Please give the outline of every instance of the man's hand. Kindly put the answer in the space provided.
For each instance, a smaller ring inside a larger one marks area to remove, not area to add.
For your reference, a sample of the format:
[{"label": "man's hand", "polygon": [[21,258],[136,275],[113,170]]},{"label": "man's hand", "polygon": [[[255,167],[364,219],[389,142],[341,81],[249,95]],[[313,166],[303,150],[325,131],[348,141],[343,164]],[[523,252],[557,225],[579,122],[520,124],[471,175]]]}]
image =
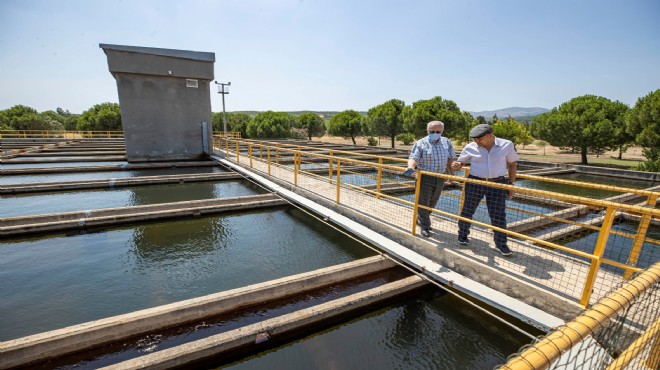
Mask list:
[{"label": "man's hand", "polygon": [[458,161],[453,161],[451,165],[451,169],[454,170],[459,170],[463,167],[463,163]]},{"label": "man's hand", "polygon": [[[511,190],[508,190],[508,199],[511,199],[513,196],[515,192],[512,188]],[[511,182],[509,182],[509,185],[513,185],[513,183]]]}]

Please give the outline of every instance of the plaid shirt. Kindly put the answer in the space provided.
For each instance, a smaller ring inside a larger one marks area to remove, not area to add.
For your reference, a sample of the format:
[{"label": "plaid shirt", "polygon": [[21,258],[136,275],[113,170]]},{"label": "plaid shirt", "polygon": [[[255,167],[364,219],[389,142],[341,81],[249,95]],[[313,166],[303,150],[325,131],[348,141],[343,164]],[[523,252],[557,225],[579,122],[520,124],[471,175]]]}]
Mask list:
[{"label": "plaid shirt", "polygon": [[448,138],[442,137],[435,143],[430,142],[428,135],[416,142],[411,150],[409,159],[413,159],[417,162],[417,166],[424,171],[440,173],[445,173],[447,164],[449,158],[455,158],[455,153],[451,142]]}]

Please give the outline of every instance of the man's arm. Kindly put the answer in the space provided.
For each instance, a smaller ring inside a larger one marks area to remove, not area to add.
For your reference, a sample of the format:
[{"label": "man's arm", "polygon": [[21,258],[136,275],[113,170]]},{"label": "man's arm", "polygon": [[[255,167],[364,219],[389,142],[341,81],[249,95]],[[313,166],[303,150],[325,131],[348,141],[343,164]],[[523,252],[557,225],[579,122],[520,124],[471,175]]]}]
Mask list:
[{"label": "man's arm", "polygon": [[509,182],[512,183],[514,183],[516,179],[517,169],[517,162],[509,162],[508,164],[507,162],[508,172]]},{"label": "man's arm", "polygon": [[412,169],[414,170],[417,164],[417,161],[414,159],[409,157],[407,165],[407,169]]}]

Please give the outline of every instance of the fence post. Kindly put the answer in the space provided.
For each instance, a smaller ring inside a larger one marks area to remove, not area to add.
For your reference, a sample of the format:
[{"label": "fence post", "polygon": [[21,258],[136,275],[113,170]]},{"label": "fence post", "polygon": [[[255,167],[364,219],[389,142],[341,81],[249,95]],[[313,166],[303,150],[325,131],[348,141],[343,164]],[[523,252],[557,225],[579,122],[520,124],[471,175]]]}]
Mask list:
[{"label": "fence post", "polygon": [[418,212],[419,200],[421,184],[421,171],[418,171],[417,174],[415,189],[415,197],[413,210],[412,231],[412,235],[414,236],[416,232],[417,220]]},{"label": "fence post", "polygon": [[297,182],[298,174],[298,168],[299,154],[298,152],[294,152],[293,166],[294,178],[294,186],[296,187],[298,186]]},{"label": "fence post", "polygon": [[[461,188],[461,193],[458,211],[459,216],[461,212],[464,204],[465,197],[465,193],[466,181],[463,181]],[[465,168],[464,172],[466,179],[469,175],[469,168]]]},{"label": "fence post", "polygon": [[236,156],[236,160],[239,164],[240,162],[240,152],[239,141],[237,140],[235,140],[235,144],[236,150],[235,148]]},{"label": "fence post", "polygon": [[580,302],[582,306],[587,307],[591,296],[593,292],[593,289],[601,261],[609,236],[613,222],[615,218],[615,212],[616,210],[614,206],[607,206],[606,213],[602,223],[594,251],[590,269],[586,279],[584,288]]},{"label": "fence post", "polygon": [[[636,266],[640,254],[651,219],[651,213],[646,213],[641,215],[638,228],[627,262],[628,266]],[[648,197],[646,204],[651,209],[655,208],[657,201],[657,194],[653,194]],[[624,279],[628,279],[633,276],[633,271],[626,269],[624,273]]]},{"label": "fence post", "polygon": [[253,165],[253,161],[252,148],[252,143],[250,142],[247,143],[248,147],[248,153],[250,166],[252,169]]},{"label": "fence post", "polygon": [[329,150],[329,167],[328,165],[329,171],[329,180],[330,184],[332,182],[333,168],[333,151],[331,150]]},{"label": "fence post", "polygon": [[340,163],[340,159],[337,159],[337,167],[336,174],[337,172],[336,187],[336,200],[337,204],[340,204],[340,180],[341,172]]},{"label": "fence post", "polygon": [[268,146],[267,149],[267,162],[268,174],[270,177],[271,173],[271,161],[270,150],[270,146]]},{"label": "fence post", "polygon": [[382,180],[382,173],[383,157],[379,156],[378,159],[378,165],[377,184],[377,194],[376,198],[379,199],[380,199],[381,186]]}]

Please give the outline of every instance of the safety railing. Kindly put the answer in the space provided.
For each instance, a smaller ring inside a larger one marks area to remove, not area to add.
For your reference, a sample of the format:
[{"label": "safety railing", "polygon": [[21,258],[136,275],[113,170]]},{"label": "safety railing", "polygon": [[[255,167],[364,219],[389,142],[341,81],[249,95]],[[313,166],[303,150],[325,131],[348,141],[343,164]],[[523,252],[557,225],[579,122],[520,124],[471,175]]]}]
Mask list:
[{"label": "safety railing", "polygon": [[123,131],[68,131],[46,130],[0,130],[0,139],[18,138],[19,139],[48,139],[55,138],[78,139],[91,139],[102,138],[106,139],[111,138],[124,138]]},{"label": "safety railing", "polygon": [[549,369],[660,369],[660,261],[632,279],[621,283],[608,294],[573,320],[531,344],[525,346],[517,353],[511,356],[505,364],[496,368],[514,370]]},{"label": "safety railing", "polygon": [[[478,247],[491,244],[492,231],[507,234],[515,258],[502,258],[497,264],[520,277],[579,303],[585,307],[600,298],[616,284],[660,260],[660,211],[655,207],[660,192],[587,183],[520,174],[517,186],[482,181],[466,177],[462,171],[452,175],[422,172],[414,179],[402,176],[408,158],[362,153],[359,147],[333,148],[288,142],[267,142],[215,137],[214,150],[237,162],[263,172],[323,197],[415,234],[417,230],[416,215],[421,208],[433,214],[433,240],[452,246],[474,258],[488,261],[491,256]],[[479,207],[472,220],[461,217],[460,211],[464,198],[463,188],[468,182],[515,192],[506,207],[507,229],[492,226],[485,206]],[[446,185],[435,208],[424,207],[417,201],[422,179],[419,175],[443,178]],[[471,223],[475,242],[468,248],[456,244],[458,219]],[[539,184],[565,185],[575,193],[602,191],[604,200],[538,189]]]},{"label": "safety railing", "polygon": [[216,137],[220,138],[225,137],[240,139],[241,137],[241,132],[231,132],[217,131],[218,132],[214,132],[213,136]]}]

